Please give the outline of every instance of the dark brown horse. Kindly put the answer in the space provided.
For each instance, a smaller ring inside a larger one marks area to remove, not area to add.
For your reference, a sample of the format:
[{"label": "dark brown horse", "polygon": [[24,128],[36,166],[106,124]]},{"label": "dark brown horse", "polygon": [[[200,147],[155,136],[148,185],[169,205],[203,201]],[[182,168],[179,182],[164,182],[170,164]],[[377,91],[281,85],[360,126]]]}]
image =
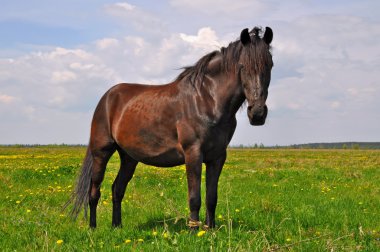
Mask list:
[{"label": "dark brown horse", "polygon": [[227,48],[212,52],[201,58],[194,66],[186,67],[174,82],[164,85],[121,84],[115,86],[105,93],[97,106],[92,120],[90,140],[76,189],[71,199],[74,203],[73,214],[77,216],[82,207],[90,206],[90,227],[96,227],[96,210],[100,195],[100,188],[109,158],[118,150],[121,161],[120,169],[112,187],[113,214],[112,226],[121,226],[121,203],[128,183],[132,178],[138,162],[161,167],[167,167],[186,164],[188,188],[188,201],[190,212],[190,226],[198,223],[201,204],[200,192],[202,163],[206,163],[206,217],[205,224],[210,227],[215,227],[215,211],[217,203],[217,190],[219,177],[226,158],[226,149],[233,135],[236,125],[235,115],[246,99],[248,105],[247,112],[251,125],[264,125],[267,114],[266,102],[273,64],[269,46],[274,35],[268,26],[263,35],[261,29],[255,28],[250,31],[246,28],[241,32],[240,39],[229,44]]}]

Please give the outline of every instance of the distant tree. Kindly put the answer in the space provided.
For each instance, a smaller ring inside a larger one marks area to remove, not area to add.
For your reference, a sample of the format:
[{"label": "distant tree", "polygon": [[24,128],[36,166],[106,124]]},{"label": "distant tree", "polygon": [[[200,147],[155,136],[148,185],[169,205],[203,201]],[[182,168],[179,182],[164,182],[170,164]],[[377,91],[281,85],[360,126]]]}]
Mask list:
[{"label": "distant tree", "polygon": [[359,144],[353,144],[352,147],[352,149],[359,150],[357,149],[361,149],[360,148]]},{"label": "distant tree", "polygon": [[343,144],[342,147],[343,149],[347,149],[347,145],[345,144]]}]

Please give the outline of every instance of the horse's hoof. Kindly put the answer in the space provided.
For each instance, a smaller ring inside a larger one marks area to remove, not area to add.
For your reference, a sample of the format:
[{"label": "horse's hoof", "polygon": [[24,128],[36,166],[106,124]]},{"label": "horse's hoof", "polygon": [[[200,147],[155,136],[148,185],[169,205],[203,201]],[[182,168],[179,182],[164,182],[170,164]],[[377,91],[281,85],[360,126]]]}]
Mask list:
[{"label": "horse's hoof", "polygon": [[202,226],[202,222],[201,221],[197,221],[193,220],[190,219],[188,223],[188,225],[191,231],[197,231],[199,228],[200,227]]}]

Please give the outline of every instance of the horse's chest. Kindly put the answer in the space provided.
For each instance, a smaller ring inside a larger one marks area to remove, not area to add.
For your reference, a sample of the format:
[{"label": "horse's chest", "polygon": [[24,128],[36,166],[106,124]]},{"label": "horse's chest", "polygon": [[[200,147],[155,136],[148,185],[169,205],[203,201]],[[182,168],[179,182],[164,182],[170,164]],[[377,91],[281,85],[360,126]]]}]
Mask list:
[{"label": "horse's chest", "polygon": [[221,154],[225,153],[225,151],[232,137],[235,130],[236,125],[237,124],[233,123],[230,125],[223,125],[223,127],[216,127],[212,129],[208,132],[208,136],[205,140],[203,147],[204,156],[206,160],[212,160],[219,157]]}]

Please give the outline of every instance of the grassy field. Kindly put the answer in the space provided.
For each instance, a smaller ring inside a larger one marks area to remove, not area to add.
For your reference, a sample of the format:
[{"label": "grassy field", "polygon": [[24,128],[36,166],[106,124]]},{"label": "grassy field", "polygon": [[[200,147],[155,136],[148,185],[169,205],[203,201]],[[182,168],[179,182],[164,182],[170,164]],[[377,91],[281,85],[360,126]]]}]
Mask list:
[{"label": "grassy field", "polygon": [[[139,164],[134,177],[128,187],[123,203],[123,228],[114,230],[111,226],[112,203],[110,187],[118,171],[118,156],[114,156],[109,163],[102,189],[102,195],[98,209],[98,227],[95,231],[88,228],[88,222],[82,218],[73,222],[61,208],[70,194],[85,151],[85,147],[0,147],[0,250],[5,251],[94,251],[101,249],[107,251],[284,251],[380,251],[380,151],[352,150],[264,150],[236,149],[230,150],[219,184],[219,203],[217,209],[217,228],[204,232],[190,232],[186,225],[187,207],[185,170],[183,166],[162,169]],[[205,211],[203,203],[201,214],[203,220]]]}]

